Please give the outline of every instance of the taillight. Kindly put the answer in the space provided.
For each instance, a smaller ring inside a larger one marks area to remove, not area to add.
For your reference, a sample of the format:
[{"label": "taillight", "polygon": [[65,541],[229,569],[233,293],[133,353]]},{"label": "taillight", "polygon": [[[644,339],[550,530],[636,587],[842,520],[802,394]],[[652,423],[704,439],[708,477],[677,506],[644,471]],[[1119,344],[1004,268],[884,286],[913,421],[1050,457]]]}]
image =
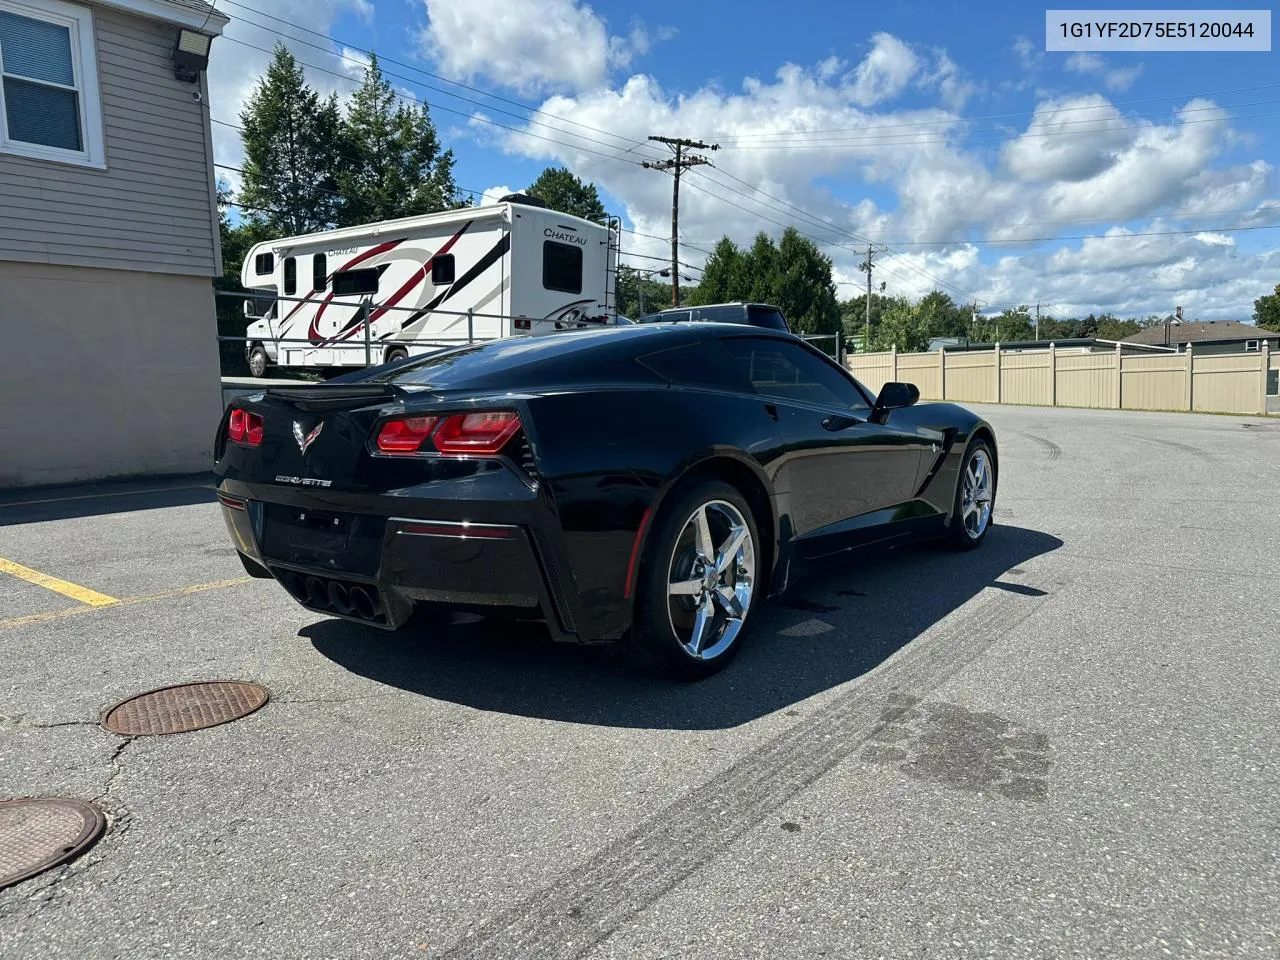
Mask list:
[{"label": "taillight", "polygon": [[522,427],[518,414],[512,411],[497,411],[448,415],[433,437],[435,448],[441,453],[489,456],[496,455],[503,447]]},{"label": "taillight", "polygon": [[259,446],[263,440],[264,422],[261,415],[236,408],[231,411],[228,423],[228,436],[230,440],[250,446]]},{"label": "taillight", "polygon": [[432,416],[408,418],[388,421],[383,424],[376,439],[376,444],[379,451],[392,454],[416,453],[430,434],[439,418]]}]

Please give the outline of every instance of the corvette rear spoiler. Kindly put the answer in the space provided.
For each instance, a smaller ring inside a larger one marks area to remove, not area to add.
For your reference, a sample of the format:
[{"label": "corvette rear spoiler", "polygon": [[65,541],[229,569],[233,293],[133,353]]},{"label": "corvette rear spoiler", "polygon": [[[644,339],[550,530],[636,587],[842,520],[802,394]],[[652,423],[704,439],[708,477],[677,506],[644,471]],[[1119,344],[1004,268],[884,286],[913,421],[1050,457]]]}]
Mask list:
[{"label": "corvette rear spoiler", "polygon": [[389,383],[336,383],[332,384],[310,384],[295,386],[276,386],[265,389],[265,396],[287,401],[304,410],[311,410],[395,401],[405,396],[405,392]]}]

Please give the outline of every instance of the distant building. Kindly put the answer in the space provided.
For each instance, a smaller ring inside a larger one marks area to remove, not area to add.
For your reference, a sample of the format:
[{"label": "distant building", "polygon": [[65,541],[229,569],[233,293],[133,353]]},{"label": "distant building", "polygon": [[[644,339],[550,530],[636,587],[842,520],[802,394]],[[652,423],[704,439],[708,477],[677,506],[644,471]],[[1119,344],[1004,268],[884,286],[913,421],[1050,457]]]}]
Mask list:
[{"label": "distant building", "polygon": [[1272,352],[1280,350],[1280,333],[1260,329],[1254,325],[1231,320],[1211,321],[1181,321],[1171,314],[1163,321],[1126,338],[1125,343],[1172,347],[1181,351],[1190,343],[1195,352],[1208,355],[1256,352],[1261,350],[1264,341]]}]

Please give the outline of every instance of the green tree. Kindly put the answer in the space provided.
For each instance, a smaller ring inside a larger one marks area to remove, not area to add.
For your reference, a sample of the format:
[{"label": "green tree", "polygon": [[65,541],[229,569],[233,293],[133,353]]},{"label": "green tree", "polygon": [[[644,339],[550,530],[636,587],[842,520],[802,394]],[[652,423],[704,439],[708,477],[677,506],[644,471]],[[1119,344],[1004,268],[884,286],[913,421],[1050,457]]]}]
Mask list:
[{"label": "green tree", "polygon": [[1034,335],[1032,317],[1026,305],[1015,308],[1009,308],[994,317],[979,317],[974,340],[981,342],[1007,342],[1031,340]]},{"label": "green tree", "polygon": [[[868,319],[865,293],[842,302],[840,306],[843,330],[847,336],[861,337],[865,335]],[[883,312],[892,301],[889,297],[873,292],[871,296],[870,324],[873,331],[878,325]]]},{"label": "green tree", "polygon": [[365,71],[364,83],[353,95],[335,149],[341,151],[338,180],[341,202],[338,219],[345,226],[441,211],[464,205],[453,179],[453,151],[443,149],[426,106],[400,102],[374,55]]},{"label": "green tree", "polygon": [[1252,318],[1257,326],[1262,329],[1280,332],[1280,284],[1276,284],[1274,293],[1263,296],[1255,300],[1255,308]]},{"label": "green tree", "polygon": [[606,212],[594,183],[584,182],[565,167],[546,167],[525,192],[544,201],[550,209],[597,222],[604,220]]},{"label": "green tree", "polygon": [[[236,296],[219,296],[215,293],[245,293],[240,281],[241,268],[245,256],[252,245],[270,236],[265,225],[243,217],[238,224],[233,224],[230,215],[232,193],[226,181],[221,178],[216,185],[219,214],[219,229],[223,266],[223,274],[213,278],[218,336],[223,337],[244,337],[246,329],[243,307],[244,298]],[[227,375],[239,375],[248,373],[243,342],[236,340],[219,340],[219,346],[222,374]]]},{"label": "green tree", "polygon": [[696,305],[727,302],[744,297],[745,260],[742,252],[727,236],[718,241],[703,267],[702,279],[696,291],[686,297],[686,303]]},{"label": "green tree", "polygon": [[883,307],[878,324],[873,327],[871,349],[879,352],[896,347],[899,352],[917,352],[925,350],[928,345],[928,339],[916,307],[908,298],[899,296],[889,299]]},{"label": "green tree", "polygon": [[965,309],[955,304],[948,294],[935,290],[925,296],[917,305],[916,310],[919,322],[927,338],[942,337],[967,337],[970,323],[970,315]]},{"label": "green tree", "polygon": [[339,117],[336,96],[323,100],[306,83],[301,66],[283,44],[277,43],[271,63],[240,114],[244,155],[242,183],[238,199],[247,218],[273,236],[294,235],[327,228],[335,222],[337,212],[336,143],[339,139]]},{"label": "green tree", "polygon": [[832,334],[840,331],[840,312],[832,279],[832,261],[820,252],[816,245],[789,226],[784,232],[777,248],[773,296],[769,299],[780,308],[794,332],[815,334]]},{"label": "green tree", "polygon": [[737,281],[737,290],[732,298],[745,301],[771,303],[775,300],[778,287],[779,250],[767,234],[761,231],[756,236],[751,246],[744,255]]},{"label": "green tree", "polygon": [[1142,329],[1137,321],[1121,319],[1108,315],[1099,320],[1097,336],[1100,339],[1118,341],[1137,333]]}]

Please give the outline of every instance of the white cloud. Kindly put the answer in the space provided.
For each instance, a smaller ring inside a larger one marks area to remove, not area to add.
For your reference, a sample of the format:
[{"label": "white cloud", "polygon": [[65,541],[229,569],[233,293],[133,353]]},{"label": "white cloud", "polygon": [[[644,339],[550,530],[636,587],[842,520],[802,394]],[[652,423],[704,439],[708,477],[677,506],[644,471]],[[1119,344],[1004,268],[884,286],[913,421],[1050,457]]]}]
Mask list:
[{"label": "white cloud", "polygon": [[1067,58],[1064,65],[1066,70],[1083,75],[1092,75],[1101,77],[1105,86],[1110,90],[1121,92],[1129,89],[1144,69],[1141,63],[1125,68],[1109,68],[1103,57],[1095,53],[1087,52],[1076,52]]},{"label": "white cloud", "polygon": [[504,185],[499,185],[490,187],[484,191],[478,205],[487,205],[496,203],[504,196],[517,192],[508,186]]},{"label": "white cloud", "polygon": [[[1233,136],[1225,112],[1205,100],[1190,101],[1166,124],[1126,116],[1101,94],[1046,100],[992,151],[991,127],[975,127],[975,141],[966,145],[964,120],[948,109],[865,109],[856,93],[860,72],[830,58],[808,68],[786,64],[770,79],[747,78],[737,93],[710,86],[673,97],[648,76],[632,76],[624,85],[549,99],[541,107],[551,114],[637,139],[656,130],[676,130],[723,145],[708,155],[716,167],[691,170],[681,184],[681,235],[705,245],[724,233],[744,244],[761,228],[776,235],[788,223],[817,239],[833,259],[837,279],[858,282],[859,243],[852,236],[957,243],[938,247],[903,246],[901,256],[886,256],[876,277],[894,291],[918,296],[944,280],[953,296],[974,295],[985,303],[1051,302],[1061,312],[1115,311],[1131,315],[1168,311],[1174,297],[1203,316],[1248,316],[1242,304],[1271,288],[1280,253],[1245,254],[1217,227],[1280,221],[1280,200],[1267,199],[1273,169],[1262,160],[1223,168],[1216,163]],[[499,134],[506,151],[583,170],[624,203],[628,220],[644,237],[627,235],[624,250],[662,257],[669,225],[670,179],[631,161],[659,153],[648,145],[620,159],[603,161],[587,150]],[[997,240],[1104,232],[1108,223],[1132,220],[1151,226],[1128,228],[1138,232],[1207,228],[1198,238],[1120,238],[991,248],[962,242],[967,235]],[[945,51],[917,57],[908,84],[938,90],[947,75]],[[705,254],[685,247],[682,257],[699,264]],[[858,194],[861,188],[889,198],[881,204]],[[568,125],[553,138],[570,141]],[[875,50],[898,49],[882,41]]]},{"label": "white cloud", "polygon": [[1112,164],[1119,150],[1132,143],[1134,131],[1110,102],[1100,95],[1042,101],[1037,107],[1025,132],[1005,144],[1002,156],[1003,164],[1016,179],[1029,182],[1062,180],[1077,181],[1094,176]]},{"label": "white cloud", "polygon": [[564,91],[575,92],[594,89],[606,80],[611,68],[628,68],[635,58],[647,54],[655,43],[673,36],[671,28],[661,28],[653,35],[638,17],[631,22],[627,36],[610,35],[606,23],[589,5],[572,0],[424,0],[428,21],[420,37],[426,51],[447,75],[460,79],[483,78],[525,95]]},{"label": "white cloud", "polygon": [[936,54],[935,66],[931,72],[921,78],[921,86],[927,88],[936,86],[942,103],[949,109],[959,111],[970,98],[979,91],[980,85],[966,77],[957,65],[945,51],[939,50]]},{"label": "white cloud", "polygon": [[1013,50],[1023,70],[1029,72],[1036,70],[1044,59],[1044,52],[1030,38],[1023,36],[1018,36],[1013,45]]},{"label": "white cloud", "polygon": [[894,98],[903,92],[920,67],[920,59],[910,47],[891,34],[882,32],[872,35],[873,48],[855,70],[851,94],[853,102],[861,106],[871,106]]}]

